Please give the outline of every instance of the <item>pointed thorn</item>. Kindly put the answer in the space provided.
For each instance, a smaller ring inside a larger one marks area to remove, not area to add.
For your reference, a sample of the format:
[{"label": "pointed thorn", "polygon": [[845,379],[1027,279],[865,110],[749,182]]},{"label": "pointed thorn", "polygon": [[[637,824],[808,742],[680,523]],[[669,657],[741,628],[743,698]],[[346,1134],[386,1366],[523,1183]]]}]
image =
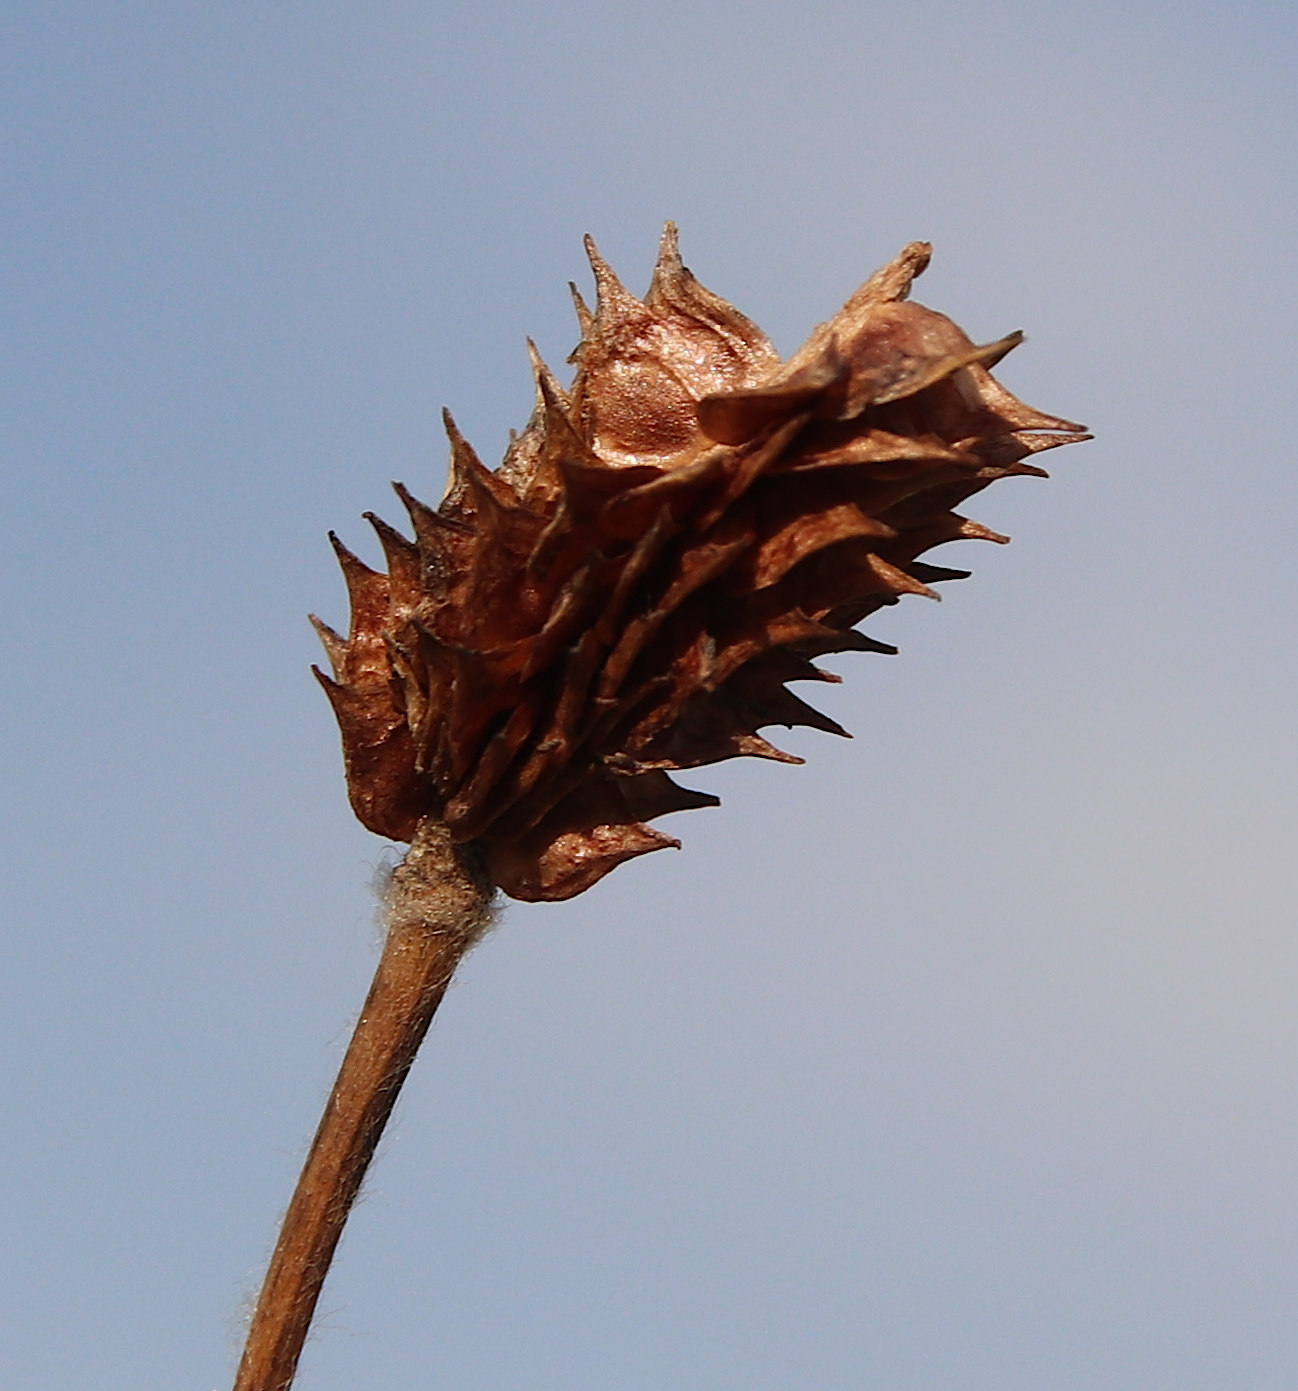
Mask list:
[{"label": "pointed thorn", "polygon": [[543,403],[547,392],[567,405],[568,401],[567,395],[541,356],[534,342],[529,336],[526,341],[538,397]]},{"label": "pointed thorn", "polygon": [[449,408],[444,406],[441,411],[441,415],[444,431],[453,446],[458,445],[467,445],[467,441],[459,429]]},{"label": "pointed thorn", "polygon": [[667,221],[664,227],[659,252],[646,302],[650,302],[665,292],[669,292],[678,285],[684,274],[684,269],[679,250],[679,235],[675,222]]},{"label": "pointed thorn", "polygon": [[913,280],[923,274],[930,264],[934,248],[930,242],[923,241],[908,244],[899,255],[893,264],[899,274],[899,280],[905,281],[903,287],[898,290],[897,298],[903,300],[908,298]]},{"label": "pointed thorn", "polygon": [[460,521],[444,516],[427,504],[413,496],[404,485],[393,481],[392,487],[406,509],[411,521],[424,563],[431,563],[434,557],[441,554],[441,548],[446,533],[455,533],[465,537],[475,535],[474,528]]},{"label": "pointed thorn", "polygon": [[371,511],[365,511],[361,516],[373,527],[386,551],[389,542],[399,548],[413,549],[413,543],[378,515]]},{"label": "pointed thorn", "polygon": [[592,237],[588,233],[584,239],[585,250],[596,282],[597,294],[595,321],[603,325],[610,320],[624,317],[643,308],[642,304],[624,287],[612,269],[600,254]]},{"label": "pointed thorn", "polygon": [[410,514],[417,533],[421,519],[436,527],[466,535],[475,535],[474,528],[464,523],[442,515],[429,505],[411,494],[404,484],[394,480],[390,485]]},{"label": "pointed thorn", "polygon": [[579,435],[570,415],[571,401],[548,373],[537,377],[536,381],[540,403],[545,416],[546,431],[552,443],[558,437],[566,441],[565,452],[580,463],[599,464]]},{"label": "pointed thorn", "polygon": [[785,687],[782,715],[778,722],[793,727],[797,725],[808,727],[849,739],[853,737],[851,733],[831,717],[803,700]]},{"label": "pointed thorn", "polygon": [[444,407],[442,415],[444,427],[451,444],[451,479],[447,492],[448,497],[457,494],[462,486],[470,487],[480,506],[509,505],[513,491],[509,484],[487,469],[472,446],[459,430],[450,411]]},{"label": "pointed thorn", "polygon": [[328,538],[345,573],[352,571],[363,574],[373,576],[380,573],[371,569],[342,542],[337,534],[331,530],[328,534]]},{"label": "pointed thorn", "polygon": [[336,708],[338,700],[342,696],[344,689],[340,683],[321,671],[317,665],[312,664],[310,669]]},{"label": "pointed thorn", "polygon": [[933,583],[970,578],[972,572],[968,570],[938,566],[919,561],[912,561],[908,568],[913,578],[925,583]]},{"label": "pointed thorn", "polygon": [[386,602],[388,587],[387,576],[371,568],[342,543],[337,534],[331,531],[328,535],[342,570],[349,597],[353,622],[362,609],[372,604]]},{"label": "pointed thorn", "polygon": [[1016,330],[996,342],[980,346],[979,364],[989,371],[1006,357],[1010,352],[1025,342],[1026,338],[1023,330]]},{"label": "pointed thorn", "polygon": [[905,594],[915,594],[941,602],[941,595],[904,570],[892,564],[876,553],[872,552],[867,556],[867,564],[879,580],[885,585],[895,601],[897,596]]},{"label": "pointed thorn", "polygon": [[851,635],[855,640],[849,650],[868,652],[876,654],[894,656],[898,654],[899,649],[894,645],[877,640],[855,630],[851,630]]},{"label": "pointed thorn", "polygon": [[772,744],[757,732],[739,736],[736,742],[742,755],[763,758],[791,765],[803,765],[807,762],[803,757],[789,753]]},{"label": "pointed thorn", "polygon": [[335,678],[340,675],[347,648],[347,643],[343,636],[313,613],[308,618],[316,632],[329,659]]},{"label": "pointed thorn", "polygon": [[965,518],[961,518],[958,533],[959,539],[977,539],[990,541],[999,544],[1008,544],[1010,540],[1008,536],[998,533],[978,522]]},{"label": "pointed thorn", "polygon": [[594,320],[594,316],[582,297],[578,288],[574,282],[568,282],[583,342],[589,339]]},{"label": "pointed thorn", "polygon": [[394,592],[401,592],[408,598],[418,594],[421,566],[418,544],[411,541],[389,524],[372,512],[362,514],[375,530],[385,555],[389,579],[394,587]]}]

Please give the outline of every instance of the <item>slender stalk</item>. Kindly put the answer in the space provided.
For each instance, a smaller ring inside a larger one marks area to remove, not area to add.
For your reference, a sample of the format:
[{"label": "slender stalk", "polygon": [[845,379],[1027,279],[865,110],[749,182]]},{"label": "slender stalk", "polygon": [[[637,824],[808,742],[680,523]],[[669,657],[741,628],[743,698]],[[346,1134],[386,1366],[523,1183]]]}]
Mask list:
[{"label": "slender stalk", "polygon": [[488,925],[494,888],[468,848],[454,846],[442,824],[425,819],[403,863],[393,873],[387,904],[388,930],[376,974],[288,1208],[251,1323],[233,1391],[286,1391],[291,1385],[324,1280],[350,1210],[406,1076],[459,961]]}]

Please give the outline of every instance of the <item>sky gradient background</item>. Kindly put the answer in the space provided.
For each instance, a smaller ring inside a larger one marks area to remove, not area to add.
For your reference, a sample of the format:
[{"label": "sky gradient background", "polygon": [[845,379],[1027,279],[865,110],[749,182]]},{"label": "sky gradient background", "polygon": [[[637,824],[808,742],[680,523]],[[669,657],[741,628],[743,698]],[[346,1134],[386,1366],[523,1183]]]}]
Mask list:
[{"label": "sky gradient background", "polygon": [[764,3],[44,3],[0,5],[5,206],[3,397],[3,944],[0,1100],[0,1382],[14,1391],[223,1391],[282,1211],[377,951],[370,881],[386,850],[351,819],[306,611],[341,622],[345,596],[323,533],[331,526],[373,560],[364,509],[400,519],[388,479],[435,499],[444,473],[443,402],[490,461],[531,410],[525,334],[558,366],[576,340],[565,281],[588,283],[579,238],[587,230],[634,290],[646,285],[663,219],[680,223],[686,263],[791,350],[871,271],[916,237],[937,247],[917,295],[985,341],[1022,326],[1030,339],[998,372],[1030,404],[1089,423],[1099,439],[1049,457],[1054,479],[1003,482],[969,509],[1015,545],[946,548],[975,578],[866,626],[902,655],[836,658],[845,685],[817,693],[857,739],[777,732],[809,765],[724,764],[693,779],[726,804],[664,822],[686,848],[634,862],[570,905],[512,907],[448,996],[340,1254],[298,1385],[322,1391],[1290,1391],[1298,1381],[1298,995],[1293,441],[1298,19],[1285,4]]}]

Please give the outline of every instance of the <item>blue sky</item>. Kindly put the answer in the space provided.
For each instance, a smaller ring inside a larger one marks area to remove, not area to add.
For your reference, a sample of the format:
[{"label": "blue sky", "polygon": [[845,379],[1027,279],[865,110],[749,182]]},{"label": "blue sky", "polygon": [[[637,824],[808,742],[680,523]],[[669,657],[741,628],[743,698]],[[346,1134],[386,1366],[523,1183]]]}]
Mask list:
[{"label": "blue sky", "polygon": [[644,288],[663,220],[679,222],[686,262],[791,350],[873,269],[919,236],[937,248],[917,294],[983,340],[1027,330],[1000,377],[1033,405],[1089,423],[1098,440],[1051,457],[1052,481],[1006,481],[970,509],[1015,544],[967,549],[975,578],[870,626],[900,657],[842,657],[828,707],[857,737],[789,736],[807,767],[724,765],[696,778],[726,805],[671,819],[685,849],[632,863],[572,904],[511,908],[448,997],[332,1275],[300,1387],[563,1391],[1288,1391],[1298,1378],[1298,1070],[1296,900],[1292,401],[1298,21],[1282,4],[615,4],[52,4],[3,6],[6,333],[0,435],[4,485],[4,932],[0,1307],[9,1385],[24,1391],[219,1390],[232,1376],[243,1314],[366,983],[376,947],[369,882],[388,851],[350,819],[331,716],[305,669],[318,656],[304,613],[345,616],[326,529],[372,553],[361,511],[398,515],[390,478],[436,497],[444,467],[443,403],[489,459],[531,408],[525,334],[558,366],[575,340],[565,281],[586,282],[579,238],[589,230],[632,288]]}]

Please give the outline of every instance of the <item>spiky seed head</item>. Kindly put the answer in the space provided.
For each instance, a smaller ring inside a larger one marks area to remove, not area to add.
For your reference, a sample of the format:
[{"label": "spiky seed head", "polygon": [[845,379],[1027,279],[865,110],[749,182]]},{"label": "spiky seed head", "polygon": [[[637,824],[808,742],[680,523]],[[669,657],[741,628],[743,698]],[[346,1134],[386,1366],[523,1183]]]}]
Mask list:
[{"label": "spiky seed head", "polygon": [[699,284],[680,259],[675,228],[668,224],[649,291],[642,301],[627,291],[587,239],[597,290],[593,311],[573,289],[581,333],[573,385],[565,391],[532,348],[537,397],[534,415],[497,470],[487,469],[447,415],[452,460],[446,494],[435,509],[395,485],[409,515],[413,541],[372,515],[387,573],[371,570],[335,539],[353,610],[347,638],[317,622],[334,674],[320,677],[340,723],[352,807],[368,829],[407,842],[424,816],[443,820],[455,840],[477,842],[496,884],[515,898],[552,901],[578,894],[626,859],[679,842],[647,824],[667,812],[718,804],[714,796],[681,788],[668,773],[744,754],[795,763],[758,732],[774,724],[846,732],[787,689],[789,681],[834,679],[813,664],[829,652],[893,650],[854,630],[873,611],[965,573],[917,559],[948,540],[1006,540],[954,511],[965,499],[1002,477],[1043,472],[1028,460],[1044,449],[1088,438],[1082,426],[1025,407],[989,373],[1022,335],[976,346],[950,319],[907,299],[932,250],[917,242],[875,275],[786,363],[755,324]]}]

